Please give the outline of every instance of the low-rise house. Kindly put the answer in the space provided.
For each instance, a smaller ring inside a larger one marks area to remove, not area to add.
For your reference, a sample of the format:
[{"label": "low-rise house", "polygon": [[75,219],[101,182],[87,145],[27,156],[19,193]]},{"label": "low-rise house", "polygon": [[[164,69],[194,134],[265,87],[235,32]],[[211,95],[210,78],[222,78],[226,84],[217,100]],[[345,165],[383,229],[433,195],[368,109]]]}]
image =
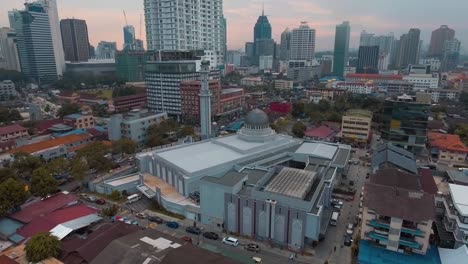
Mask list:
[{"label": "low-rise house", "polygon": [[468,147],[463,143],[458,135],[447,134],[434,132],[428,132],[428,142],[431,152],[431,157],[434,162],[445,164],[456,167],[462,167],[467,164],[468,154]]},{"label": "low-rise house", "polygon": [[14,124],[12,125],[11,125],[0,127],[0,142],[5,142],[29,136],[28,131],[28,129],[18,124]]},{"label": "low-rise house", "polygon": [[69,150],[71,148],[82,145],[87,144],[91,142],[92,136],[85,134],[76,134],[52,139],[23,146],[10,151],[10,154],[16,154],[14,153],[24,152],[34,156],[39,157],[47,161],[55,158],[62,157],[68,157],[70,153]]},{"label": "low-rise house", "polygon": [[82,128],[91,128],[95,126],[95,121],[93,116],[92,115],[72,114],[68,115],[63,118],[65,124],[68,125],[73,126],[71,127],[79,129]]},{"label": "low-rise house", "polygon": [[335,133],[332,129],[326,126],[319,126],[321,127],[307,129],[304,134],[304,137],[314,140],[331,142],[334,141]]}]

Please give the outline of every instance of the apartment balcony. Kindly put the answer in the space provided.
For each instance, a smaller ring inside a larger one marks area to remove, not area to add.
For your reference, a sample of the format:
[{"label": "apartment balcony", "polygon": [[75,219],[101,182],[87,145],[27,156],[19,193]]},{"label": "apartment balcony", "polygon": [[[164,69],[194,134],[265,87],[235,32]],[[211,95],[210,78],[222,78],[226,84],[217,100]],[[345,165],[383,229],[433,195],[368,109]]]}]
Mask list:
[{"label": "apartment balcony", "polygon": [[421,247],[419,243],[414,240],[405,238],[400,238],[399,243],[401,245],[415,249],[420,249]]},{"label": "apartment balcony", "polygon": [[376,228],[383,228],[390,229],[390,224],[388,223],[384,223],[380,221],[378,221],[374,219],[375,220],[371,220],[369,223],[370,226]]},{"label": "apartment balcony", "polygon": [[388,241],[388,237],[384,235],[382,235],[372,231],[367,234],[367,238],[368,237],[372,239],[378,240],[382,242],[387,243]]},{"label": "apartment balcony", "polygon": [[401,232],[417,236],[424,236],[424,232],[416,227],[409,228],[407,227],[403,227],[401,230]]}]

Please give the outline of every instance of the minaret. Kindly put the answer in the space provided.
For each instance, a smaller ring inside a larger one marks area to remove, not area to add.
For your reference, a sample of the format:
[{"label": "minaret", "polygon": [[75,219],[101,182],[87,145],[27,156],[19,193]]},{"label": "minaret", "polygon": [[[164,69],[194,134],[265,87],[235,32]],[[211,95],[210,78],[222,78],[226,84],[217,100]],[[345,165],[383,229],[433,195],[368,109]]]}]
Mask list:
[{"label": "minaret", "polygon": [[200,70],[201,80],[200,103],[200,116],[201,136],[202,140],[209,139],[211,136],[211,93],[209,89],[209,82],[208,84],[210,69],[209,71],[209,67],[210,61],[202,61],[201,64],[201,72]]}]

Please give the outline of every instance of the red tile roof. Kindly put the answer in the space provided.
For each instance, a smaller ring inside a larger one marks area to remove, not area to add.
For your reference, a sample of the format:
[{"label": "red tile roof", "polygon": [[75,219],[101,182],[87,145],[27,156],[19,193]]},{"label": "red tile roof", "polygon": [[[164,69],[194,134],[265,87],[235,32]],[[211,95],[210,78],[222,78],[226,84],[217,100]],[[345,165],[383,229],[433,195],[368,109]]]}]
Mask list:
[{"label": "red tile roof", "polygon": [[324,126],[319,126],[321,127],[309,129],[305,131],[305,136],[308,137],[315,138],[319,138],[324,139],[332,137],[334,132],[331,128]]},{"label": "red tile roof", "polygon": [[45,131],[47,130],[54,125],[63,123],[63,120],[59,119],[55,119],[51,120],[46,120],[38,121],[35,126],[35,128],[39,131]]},{"label": "red tile roof", "polygon": [[96,214],[98,210],[83,204],[79,204],[81,205],[77,205],[61,209],[55,211],[41,216],[34,219],[29,223],[21,228],[17,230],[17,234],[21,235],[26,239],[40,232],[45,232],[49,231],[59,225],[78,218],[94,214]]},{"label": "red tile roof", "polygon": [[16,261],[5,255],[1,255],[3,256],[0,256],[0,264],[18,264],[20,263]]},{"label": "red tile roof", "polygon": [[0,127],[0,135],[13,133],[23,131],[27,131],[27,128],[24,127],[18,124],[13,124],[8,126]]},{"label": "red tile roof", "polygon": [[47,199],[37,201],[29,205],[25,206],[22,210],[10,215],[9,217],[24,223],[30,223],[33,219],[38,217],[49,213],[64,207],[72,203],[77,201],[77,197],[73,194],[67,194],[59,193]]},{"label": "red tile roof", "polygon": [[26,145],[10,151],[12,154],[20,152],[25,152],[31,154],[39,151],[44,150],[62,145],[72,144],[77,142],[86,140],[91,138],[91,136],[86,134],[73,134],[75,135],[70,135],[45,141],[35,143],[28,145]]},{"label": "red tile roof", "polygon": [[439,148],[440,150],[456,152],[468,153],[468,149],[462,141],[458,135],[447,134],[434,132],[429,132],[428,134],[428,138],[431,146]]}]

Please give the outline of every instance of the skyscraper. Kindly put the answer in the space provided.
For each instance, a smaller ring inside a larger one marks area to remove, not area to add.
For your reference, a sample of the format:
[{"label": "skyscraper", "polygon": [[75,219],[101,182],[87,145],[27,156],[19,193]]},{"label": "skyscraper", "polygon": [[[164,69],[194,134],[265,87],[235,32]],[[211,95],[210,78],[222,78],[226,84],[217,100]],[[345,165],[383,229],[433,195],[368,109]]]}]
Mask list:
[{"label": "skyscraper", "polygon": [[99,42],[97,47],[96,50],[96,58],[101,59],[111,59],[115,58],[116,46],[116,42],[112,42],[102,41],[100,42]]},{"label": "skyscraper", "polygon": [[201,81],[200,102],[200,117],[201,135],[202,139],[207,139],[211,137],[211,93],[209,87],[209,76],[210,72],[209,67],[209,61],[201,61],[201,68],[200,73]]},{"label": "skyscraper", "polygon": [[379,72],[378,68],[379,60],[379,46],[361,46],[359,47],[358,56],[358,60],[357,73],[369,73],[373,74]]},{"label": "skyscraper", "polygon": [[445,42],[448,40],[453,40],[455,36],[455,32],[452,28],[451,30],[447,25],[443,25],[437,29],[432,32],[431,38],[428,55],[431,57],[435,57],[442,58],[443,55]]},{"label": "skyscraper", "polygon": [[448,71],[453,70],[457,67],[459,60],[461,42],[457,39],[456,38],[451,40],[446,40],[444,46],[441,67],[442,71]]},{"label": "skyscraper", "polygon": [[274,55],[275,44],[272,38],[272,28],[267,17],[264,13],[264,10],[262,10],[262,14],[258,18],[256,23],[254,27],[254,37],[253,42],[254,44],[253,49],[254,47],[253,61],[251,61],[253,64],[258,65],[260,56],[270,56]]},{"label": "skyscraper", "polygon": [[0,29],[0,69],[12,70],[21,71],[20,66],[16,41],[16,33],[14,29],[5,27]]},{"label": "skyscraper", "polygon": [[221,23],[222,27],[222,44],[224,57],[223,58],[223,62],[226,63],[227,57],[227,21],[225,17],[223,15]]},{"label": "skyscraper", "polygon": [[65,60],[74,62],[79,61],[87,61],[89,58],[89,41],[88,34],[87,25],[85,20],[75,19],[64,19],[60,21],[63,45],[65,54]]},{"label": "skyscraper", "polygon": [[124,39],[123,49],[126,50],[135,50],[135,30],[134,26],[130,25],[127,25],[123,27]]},{"label": "skyscraper", "polygon": [[347,64],[348,60],[349,45],[350,33],[350,26],[348,21],[346,21],[341,24],[336,26],[335,39],[334,49],[333,68],[333,74],[337,76],[343,77],[344,73],[344,69]]},{"label": "skyscraper", "polygon": [[418,64],[419,60],[420,44],[420,29],[411,28],[407,34],[403,34],[398,42],[398,45],[396,49],[395,64],[396,68],[400,69],[404,69],[410,64]]},{"label": "skyscraper", "polygon": [[38,0],[37,3],[41,4],[44,8],[48,16],[50,28],[52,39],[55,63],[58,76],[62,76],[65,69],[65,59],[60,27],[59,20],[57,4],[57,0]]},{"label": "skyscraper", "polygon": [[175,50],[205,50],[205,54],[211,54],[204,57],[210,61],[210,65],[214,67],[223,64],[225,46],[223,42],[223,5],[222,0],[214,0],[194,1],[187,2],[182,0],[144,0],[147,41],[147,49],[156,51]]},{"label": "skyscraper", "polygon": [[309,61],[314,59],[315,53],[315,29],[311,29],[306,22],[301,22],[300,27],[292,30],[291,41],[291,45],[290,60],[304,60]]},{"label": "skyscraper", "polygon": [[280,56],[279,54],[280,60],[285,61],[289,60],[290,55],[291,37],[291,32],[288,27],[284,30],[281,35],[280,52]]},{"label": "skyscraper", "polygon": [[37,2],[25,4],[25,11],[14,10],[9,12],[10,27],[14,28],[17,34],[17,45],[20,63],[22,72],[28,77],[39,83],[50,82],[57,80],[57,71],[52,36],[48,14],[43,4]]}]

